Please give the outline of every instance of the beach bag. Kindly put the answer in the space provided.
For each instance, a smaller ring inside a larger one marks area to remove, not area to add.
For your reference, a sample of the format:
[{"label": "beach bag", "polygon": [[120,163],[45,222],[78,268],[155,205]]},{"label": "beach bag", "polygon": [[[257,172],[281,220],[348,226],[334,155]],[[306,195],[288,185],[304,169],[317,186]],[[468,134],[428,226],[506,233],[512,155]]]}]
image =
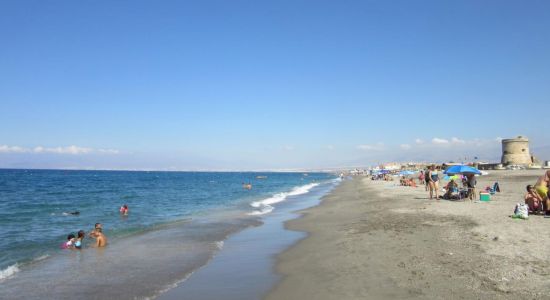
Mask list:
[{"label": "beach bag", "polygon": [[517,218],[524,219],[528,219],[528,213],[529,209],[527,205],[523,203],[517,203],[514,210],[514,217]]}]

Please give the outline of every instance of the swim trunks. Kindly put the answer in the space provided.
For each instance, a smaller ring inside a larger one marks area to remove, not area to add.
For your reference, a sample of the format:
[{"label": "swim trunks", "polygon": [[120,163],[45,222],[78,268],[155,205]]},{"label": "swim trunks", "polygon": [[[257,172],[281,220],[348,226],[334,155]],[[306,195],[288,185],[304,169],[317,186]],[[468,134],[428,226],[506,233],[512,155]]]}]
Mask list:
[{"label": "swim trunks", "polygon": [[548,194],[548,187],[542,186],[536,186],[535,188],[537,192],[541,197],[546,198]]}]

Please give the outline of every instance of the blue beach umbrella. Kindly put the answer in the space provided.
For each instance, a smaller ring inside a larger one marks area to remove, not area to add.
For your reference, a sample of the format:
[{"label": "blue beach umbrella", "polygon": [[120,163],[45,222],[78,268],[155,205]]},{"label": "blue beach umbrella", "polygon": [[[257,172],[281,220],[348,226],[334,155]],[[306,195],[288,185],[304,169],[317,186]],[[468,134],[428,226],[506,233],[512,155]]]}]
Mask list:
[{"label": "blue beach umbrella", "polygon": [[457,165],[455,166],[450,167],[446,170],[445,170],[444,174],[450,175],[461,174],[474,174],[481,175],[481,172],[476,168],[470,166],[462,165]]}]

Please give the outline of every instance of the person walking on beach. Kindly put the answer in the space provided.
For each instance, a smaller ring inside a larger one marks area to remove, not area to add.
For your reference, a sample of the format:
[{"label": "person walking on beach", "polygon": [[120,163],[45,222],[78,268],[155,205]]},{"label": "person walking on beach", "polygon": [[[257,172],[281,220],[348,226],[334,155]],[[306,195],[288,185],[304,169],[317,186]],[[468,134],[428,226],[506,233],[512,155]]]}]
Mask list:
[{"label": "person walking on beach", "polygon": [[429,189],[430,199],[433,199],[434,193],[435,191],[435,200],[439,200],[438,190],[438,186],[439,178],[437,171],[433,165],[429,167],[429,170],[426,176],[429,182]]},{"label": "person walking on beach", "polygon": [[419,184],[424,185],[425,183],[425,175],[423,170],[421,170],[418,178],[419,180]]}]

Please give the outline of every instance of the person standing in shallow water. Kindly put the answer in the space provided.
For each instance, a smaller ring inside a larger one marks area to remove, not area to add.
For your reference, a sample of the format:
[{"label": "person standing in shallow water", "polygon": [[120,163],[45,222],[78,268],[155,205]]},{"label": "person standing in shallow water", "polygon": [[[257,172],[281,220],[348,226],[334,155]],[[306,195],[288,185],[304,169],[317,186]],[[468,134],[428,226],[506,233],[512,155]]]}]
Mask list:
[{"label": "person standing in shallow water", "polygon": [[96,228],[94,238],[95,236],[96,242],[95,247],[101,248],[99,247],[105,247],[107,244],[107,240],[106,236],[102,233],[102,228]]},{"label": "person standing in shallow water", "polygon": [[77,234],[77,237],[74,244],[76,249],[82,249],[82,245],[85,234],[84,230],[80,230]]}]

